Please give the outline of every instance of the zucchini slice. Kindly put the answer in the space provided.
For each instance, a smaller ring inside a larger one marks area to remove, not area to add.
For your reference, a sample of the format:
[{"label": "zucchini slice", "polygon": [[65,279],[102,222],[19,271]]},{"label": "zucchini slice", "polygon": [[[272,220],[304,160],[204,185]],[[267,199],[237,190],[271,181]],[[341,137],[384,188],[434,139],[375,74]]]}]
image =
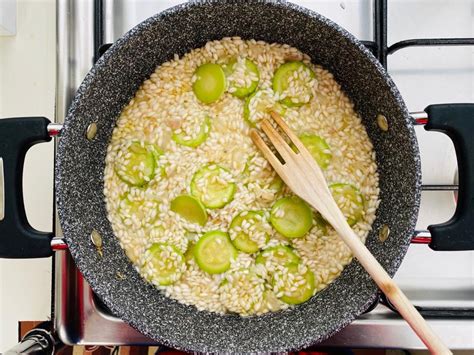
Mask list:
[{"label": "zucchini slice", "polygon": [[233,270],[226,274],[224,281],[220,287],[221,294],[220,299],[228,311],[238,313],[242,315],[251,314],[254,310],[255,306],[261,302],[263,298],[264,286],[265,281],[253,271],[247,268],[242,268],[244,269]]},{"label": "zucchini slice", "polygon": [[195,245],[197,244],[190,242],[188,243],[188,247],[185,253],[184,254],[184,258],[186,263],[190,263],[194,258],[194,253]]},{"label": "zucchini slice", "polygon": [[300,61],[291,61],[280,66],[275,72],[272,83],[274,92],[280,95],[280,102],[289,107],[299,107],[309,102],[312,97],[312,87],[311,89],[312,82],[315,77],[314,73],[307,65]]},{"label": "zucchini slice", "polygon": [[198,132],[194,135],[187,134],[187,133],[180,130],[179,133],[173,133],[172,138],[175,142],[181,145],[190,147],[194,148],[198,146],[204,142],[208,137],[211,130],[211,121],[209,117],[210,116],[206,116],[201,124]]},{"label": "zucchini slice", "polygon": [[188,195],[180,195],[171,201],[170,210],[178,214],[189,222],[198,224],[202,226],[206,224],[208,216],[205,208],[199,200],[192,196]]},{"label": "zucchini slice", "polygon": [[234,247],[227,233],[220,231],[212,231],[204,234],[195,245],[194,250],[194,256],[199,268],[210,274],[218,274],[227,271],[230,267],[231,261],[237,257],[237,251]]},{"label": "zucchini slice", "polygon": [[236,184],[229,181],[230,174],[229,171],[215,164],[205,166],[196,172],[193,177],[191,183],[191,194],[200,200],[205,207],[212,209],[221,208],[233,200],[236,188]]},{"label": "zucchini slice", "polygon": [[275,174],[275,176],[271,182],[269,186],[269,189],[275,193],[276,194],[277,194],[282,191],[283,187],[284,187],[284,183],[283,181],[278,174]]},{"label": "zucchini slice", "polygon": [[231,61],[223,68],[227,75],[228,85],[228,91],[233,95],[239,98],[243,98],[249,95],[255,91],[258,85],[260,78],[258,67],[254,62],[246,58],[239,58]]},{"label": "zucchini slice", "polygon": [[302,134],[299,138],[303,144],[308,150],[314,159],[323,170],[327,168],[332,158],[332,154],[329,146],[325,140],[321,137],[316,135],[306,134]]},{"label": "zucchini slice", "polygon": [[276,297],[273,291],[267,289],[267,290],[264,291],[261,304],[257,311],[272,311],[270,312],[276,311],[281,308],[279,299]]},{"label": "zucchini slice", "polygon": [[127,225],[131,223],[136,225],[137,223],[142,226],[149,224],[153,224],[157,220],[159,213],[159,202],[154,200],[149,200],[149,201],[138,198],[129,193],[121,199],[119,206],[119,213],[122,218]]},{"label": "zucchini slice", "polygon": [[314,229],[318,231],[323,235],[327,235],[330,225],[322,216],[318,211],[314,216]]},{"label": "zucchini slice", "polygon": [[115,171],[121,180],[131,186],[142,187],[152,180],[155,175],[155,169],[157,164],[156,160],[159,154],[159,150],[154,146],[141,142],[132,142],[122,153],[119,160],[115,162]]},{"label": "zucchini slice", "polygon": [[260,90],[257,90],[247,97],[244,104],[244,110],[243,112],[244,118],[251,127],[254,127],[264,118],[268,116],[270,111],[275,111],[281,115],[285,114],[286,110],[281,104],[276,101],[273,92],[269,89],[264,89]]},{"label": "zucchini slice", "polygon": [[291,239],[294,238],[301,238],[309,231],[312,226],[312,220],[313,218],[311,209],[303,200],[295,196],[285,197],[277,201],[273,206],[271,210],[270,222],[277,231],[284,236]]},{"label": "zucchini slice", "polygon": [[352,226],[364,218],[365,214],[365,203],[364,198],[359,189],[354,186],[350,184],[340,183],[336,183],[329,186],[331,192],[334,199],[346,218],[349,225]]},{"label": "zucchini slice", "polygon": [[223,69],[220,65],[212,63],[207,63],[198,67],[194,73],[193,80],[192,89],[198,100],[206,104],[212,103],[216,101],[224,94],[226,87],[226,77]]},{"label": "zucchini slice", "polygon": [[263,211],[244,211],[233,218],[229,228],[229,235],[235,247],[240,250],[247,253],[255,253],[267,243],[270,236],[271,227],[266,220]]},{"label": "zucchini slice", "polygon": [[272,268],[279,265],[284,266],[291,263],[299,263],[301,260],[299,256],[295,253],[291,247],[282,245],[278,245],[273,247],[268,248],[260,252],[256,258],[256,264],[263,264]]},{"label": "zucchini slice", "polygon": [[314,274],[309,269],[309,268],[301,264],[288,264],[280,271],[274,273],[273,280],[274,292],[282,301],[288,304],[300,304],[310,299],[314,293],[315,285]]},{"label": "zucchini slice", "polygon": [[149,281],[155,284],[163,286],[170,285],[179,280],[186,269],[184,257],[182,253],[174,246],[166,243],[154,243],[147,251],[145,257],[143,267]]}]

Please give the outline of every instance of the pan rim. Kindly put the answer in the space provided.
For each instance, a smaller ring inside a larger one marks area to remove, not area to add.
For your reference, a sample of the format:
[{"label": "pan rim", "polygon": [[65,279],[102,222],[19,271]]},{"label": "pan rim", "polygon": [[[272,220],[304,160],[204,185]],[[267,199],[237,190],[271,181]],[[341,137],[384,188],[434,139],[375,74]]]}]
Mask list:
[{"label": "pan rim", "polygon": [[[111,48],[100,58],[85,78],[77,92],[69,109],[64,126],[66,133],[69,128],[70,123],[73,119],[76,109],[89,87],[90,82],[94,80],[96,73],[108,65],[108,61],[132,38],[140,33],[154,23],[167,16],[199,6],[210,3],[235,3],[235,0],[226,0],[224,1],[200,1],[178,5],[155,15],[140,23],[115,42]],[[405,117],[407,129],[410,134],[408,138],[414,151],[419,158],[418,146],[414,130],[408,112],[399,92],[392,80],[378,61],[367,48],[360,43],[352,34],[330,20],[315,12],[294,4],[281,1],[263,1],[254,0],[246,2],[255,3],[266,3],[294,10],[326,24],[338,32],[369,60],[389,87],[393,97],[398,101],[399,106]],[[297,350],[323,341],[350,323],[368,307],[377,297],[377,290],[374,286],[374,291],[364,304],[363,309],[355,311],[342,322],[325,334],[325,336],[314,339],[309,344],[299,344],[290,350]],[[152,333],[148,329],[144,329],[141,324],[134,319],[128,319],[127,312],[113,302],[108,302],[108,298],[100,297],[104,302],[115,314],[141,332],[156,339],[156,334]],[[82,268],[81,257],[78,249],[74,248],[75,240],[65,232],[65,238],[76,261],[80,270],[88,282],[94,280],[87,267]],[[418,212],[421,191],[421,165],[417,158],[415,186],[416,194],[414,198],[417,203],[410,224],[414,231]],[[63,182],[61,168],[61,154],[58,154],[58,164],[56,164],[56,187],[59,194],[56,195],[58,206],[64,205],[62,198]],[[392,276],[398,268],[408,248],[409,238],[400,250],[401,257],[395,260],[388,272]],[[176,349],[187,350],[180,344],[175,344],[166,339],[157,340]],[[61,221],[67,221],[64,209],[58,208]],[[209,347],[203,351],[218,351],[223,349]],[[59,151],[65,143],[60,138]],[[270,349],[274,351],[280,351],[284,349]]]}]

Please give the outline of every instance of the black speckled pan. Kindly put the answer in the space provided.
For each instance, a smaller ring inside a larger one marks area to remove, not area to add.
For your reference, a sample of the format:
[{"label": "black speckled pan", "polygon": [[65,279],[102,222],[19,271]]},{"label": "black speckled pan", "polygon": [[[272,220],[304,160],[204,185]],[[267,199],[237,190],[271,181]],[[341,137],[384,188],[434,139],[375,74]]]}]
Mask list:
[{"label": "black speckled pan", "polygon": [[[373,302],[377,288],[357,261],[353,261],[336,281],[309,301],[286,311],[244,318],[233,315],[218,315],[180,304],[164,296],[140,277],[122,250],[107,219],[103,191],[103,176],[107,145],[119,114],[143,81],[163,62],[204,45],[207,41],[229,36],[291,44],[311,56],[312,60],[330,70],[355,104],[377,153],[382,203],[367,243],[370,250],[391,275],[395,273],[405,253],[414,229],[420,198],[420,166],[417,143],[407,110],[393,82],[369,51],[344,29],[316,13],[288,3],[264,1],[204,1],[175,7],[143,22],[117,41],[94,66],[79,89],[66,119],[59,145],[56,183],[61,224],[70,250],[79,268],[94,291],[114,313],[144,334],[163,344],[180,349],[205,352],[273,352],[303,348],[323,340],[347,325]],[[103,237],[103,257],[99,256],[89,239],[93,228]],[[85,130],[92,121],[98,123],[98,137],[91,142],[86,139]],[[378,113],[388,118],[389,131],[379,130],[376,120]],[[390,226],[390,237],[383,243],[377,237],[382,225]],[[125,275],[124,280],[116,277],[118,271]]]}]

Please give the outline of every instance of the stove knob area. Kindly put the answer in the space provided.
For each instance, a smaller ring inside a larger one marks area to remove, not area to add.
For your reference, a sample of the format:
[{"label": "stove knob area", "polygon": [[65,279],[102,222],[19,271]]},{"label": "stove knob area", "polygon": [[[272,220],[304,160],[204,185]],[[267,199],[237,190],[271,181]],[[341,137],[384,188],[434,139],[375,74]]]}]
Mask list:
[{"label": "stove knob area", "polygon": [[53,354],[64,345],[57,338],[53,329],[52,322],[44,322],[39,325],[25,334],[20,343],[11,349],[6,351],[3,355],[32,354]]}]

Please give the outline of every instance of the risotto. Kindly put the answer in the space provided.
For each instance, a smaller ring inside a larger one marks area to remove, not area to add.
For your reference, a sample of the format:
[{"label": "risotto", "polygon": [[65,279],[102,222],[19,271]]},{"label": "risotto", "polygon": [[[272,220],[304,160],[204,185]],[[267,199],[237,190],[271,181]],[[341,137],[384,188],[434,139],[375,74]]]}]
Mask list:
[{"label": "risotto", "polygon": [[249,315],[281,310],[306,301],[333,281],[352,259],[351,252],[326,221],[287,188],[253,144],[248,133],[273,111],[279,113],[296,133],[321,167],[336,201],[357,235],[364,241],[375,218],[379,192],[374,150],[364,127],[351,102],[328,71],[312,63],[308,56],[291,46],[232,37],[212,42],[159,66],[121,113],[107,151],[104,186],[108,217],[124,251],[141,275],[170,298],[211,312]]}]

